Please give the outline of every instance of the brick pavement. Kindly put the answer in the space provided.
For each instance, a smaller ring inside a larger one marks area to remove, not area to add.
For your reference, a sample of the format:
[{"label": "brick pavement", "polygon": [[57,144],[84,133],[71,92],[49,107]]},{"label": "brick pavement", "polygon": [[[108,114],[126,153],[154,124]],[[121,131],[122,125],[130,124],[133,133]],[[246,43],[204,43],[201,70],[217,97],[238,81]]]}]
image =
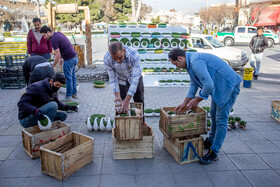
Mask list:
[{"label": "brick pavement", "polygon": [[[17,103],[20,97],[20,90],[0,90],[0,186],[124,186],[238,186],[279,186],[280,182],[280,124],[270,117],[270,110],[271,100],[280,98],[279,91],[280,85],[254,82],[251,89],[242,88],[235,105],[235,116],[239,116],[248,122],[248,131],[243,131],[239,129],[228,132],[223,148],[219,155],[220,160],[208,166],[203,166],[198,163],[179,165],[162,146],[163,136],[158,127],[158,117],[146,118],[147,123],[153,128],[155,135],[156,154],[154,159],[131,160],[112,160],[112,153],[111,132],[87,132],[85,124],[87,117],[94,113],[104,113],[108,117],[113,117],[114,107],[112,91],[107,82],[106,88],[102,89],[93,88],[91,83],[80,83],[79,100],[80,106],[79,113],[71,113],[65,122],[71,125],[71,129],[95,138],[94,155],[94,161],[73,175],[63,182],[42,174],[40,167],[40,159],[32,160],[27,156],[23,150],[21,138],[21,127],[17,119]],[[188,88],[179,88],[173,87],[165,88],[147,87],[145,91],[145,98],[146,108],[152,108],[166,106],[177,106],[184,98]],[[202,102],[203,106],[210,105],[210,100]],[[64,97],[60,93],[60,98]]]}]

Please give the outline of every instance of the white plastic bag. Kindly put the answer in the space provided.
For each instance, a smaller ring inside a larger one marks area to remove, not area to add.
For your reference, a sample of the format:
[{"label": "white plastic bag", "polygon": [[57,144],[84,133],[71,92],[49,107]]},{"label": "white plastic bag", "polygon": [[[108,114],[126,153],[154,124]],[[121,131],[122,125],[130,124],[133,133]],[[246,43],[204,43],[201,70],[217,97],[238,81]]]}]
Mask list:
[{"label": "white plastic bag", "polygon": [[96,117],[94,121],[93,129],[94,131],[98,131],[99,129],[98,123],[97,120],[99,118]]},{"label": "white plastic bag", "polygon": [[88,117],[87,122],[87,130],[89,131],[93,131],[93,127],[90,121],[90,117]]},{"label": "white plastic bag", "polygon": [[102,117],[100,121],[99,127],[101,131],[106,131],[106,126],[105,128],[104,124],[103,120],[104,122],[104,117]]},{"label": "white plastic bag", "polygon": [[112,131],[112,126],[110,117],[107,122],[107,126],[106,127],[107,131]]},{"label": "white plastic bag", "polygon": [[42,130],[47,130],[51,128],[52,127],[52,123],[48,116],[47,115],[43,115],[47,118],[48,122],[47,126],[45,126],[41,125],[40,121],[38,119],[38,125],[41,131]]}]

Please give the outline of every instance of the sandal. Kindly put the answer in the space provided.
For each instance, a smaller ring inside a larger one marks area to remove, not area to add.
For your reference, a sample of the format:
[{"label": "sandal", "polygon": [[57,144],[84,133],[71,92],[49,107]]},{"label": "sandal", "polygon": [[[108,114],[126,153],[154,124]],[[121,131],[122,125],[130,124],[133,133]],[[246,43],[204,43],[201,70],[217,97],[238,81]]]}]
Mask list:
[{"label": "sandal", "polygon": [[238,124],[239,128],[243,130],[247,130],[246,125],[242,125]]}]

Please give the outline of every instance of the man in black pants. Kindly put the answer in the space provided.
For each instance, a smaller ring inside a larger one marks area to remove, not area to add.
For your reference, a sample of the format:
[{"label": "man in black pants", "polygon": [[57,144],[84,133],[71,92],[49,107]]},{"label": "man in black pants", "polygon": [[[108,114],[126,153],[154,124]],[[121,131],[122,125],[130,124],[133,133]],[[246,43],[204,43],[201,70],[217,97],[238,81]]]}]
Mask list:
[{"label": "man in black pants", "polygon": [[115,103],[119,102],[122,106],[120,112],[124,113],[128,111],[129,102],[133,96],[134,101],[143,103],[144,108],[144,89],[143,78],[141,74],[142,70],[140,67],[140,58],[139,54],[137,50],[131,47],[125,47],[119,42],[114,42],[109,45],[109,51],[105,54],[104,59],[104,63],[106,67],[109,77],[110,84],[113,89],[115,97]]},{"label": "man in black pants", "polygon": [[32,56],[27,59],[24,63],[22,67],[23,67],[23,72],[26,84],[28,85],[38,81],[43,80],[46,78],[52,78],[52,77],[54,74],[55,73],[53,68],[50,62],[47,61],[44,57],[37,55],[36,56]]}]

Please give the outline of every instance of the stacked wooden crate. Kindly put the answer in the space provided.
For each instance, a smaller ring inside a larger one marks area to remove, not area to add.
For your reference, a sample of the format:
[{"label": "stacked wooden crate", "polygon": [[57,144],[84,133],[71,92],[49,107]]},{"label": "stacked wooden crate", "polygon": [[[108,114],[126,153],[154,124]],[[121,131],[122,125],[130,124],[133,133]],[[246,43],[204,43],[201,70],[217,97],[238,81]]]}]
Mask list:
[{"label": "stacked wooden crate", "polygon": [[173,111],[176,107],[167,107],[165,108],[161,108],[159,126],[159,128],[164,135],[164,141],[163,143],[165,148],[175,159],[179,164],[191,163],[192,162],[199,161],[199,158],[203,156],[203,138],[201,134],[207,134],[206,127],[206,113],[201,107],[197,107],[194,113],[187,114],[184,110],[182,115],[169,115],[168,112]]},{"label": "stacked wooden crate", "polygon": [[140,116],[131,116],[131,113],[129,112],[127,116],[118,116],[116,113],[115,122],[115,127],[112,131],[113,155],[113,159],[134,159],[149,158],[153,158],[155,153],[154,136],[152,129],[148,126],[144,126],[143,117],[143,103],[130,103],[130,110],[134,108],[140,110]]}]

